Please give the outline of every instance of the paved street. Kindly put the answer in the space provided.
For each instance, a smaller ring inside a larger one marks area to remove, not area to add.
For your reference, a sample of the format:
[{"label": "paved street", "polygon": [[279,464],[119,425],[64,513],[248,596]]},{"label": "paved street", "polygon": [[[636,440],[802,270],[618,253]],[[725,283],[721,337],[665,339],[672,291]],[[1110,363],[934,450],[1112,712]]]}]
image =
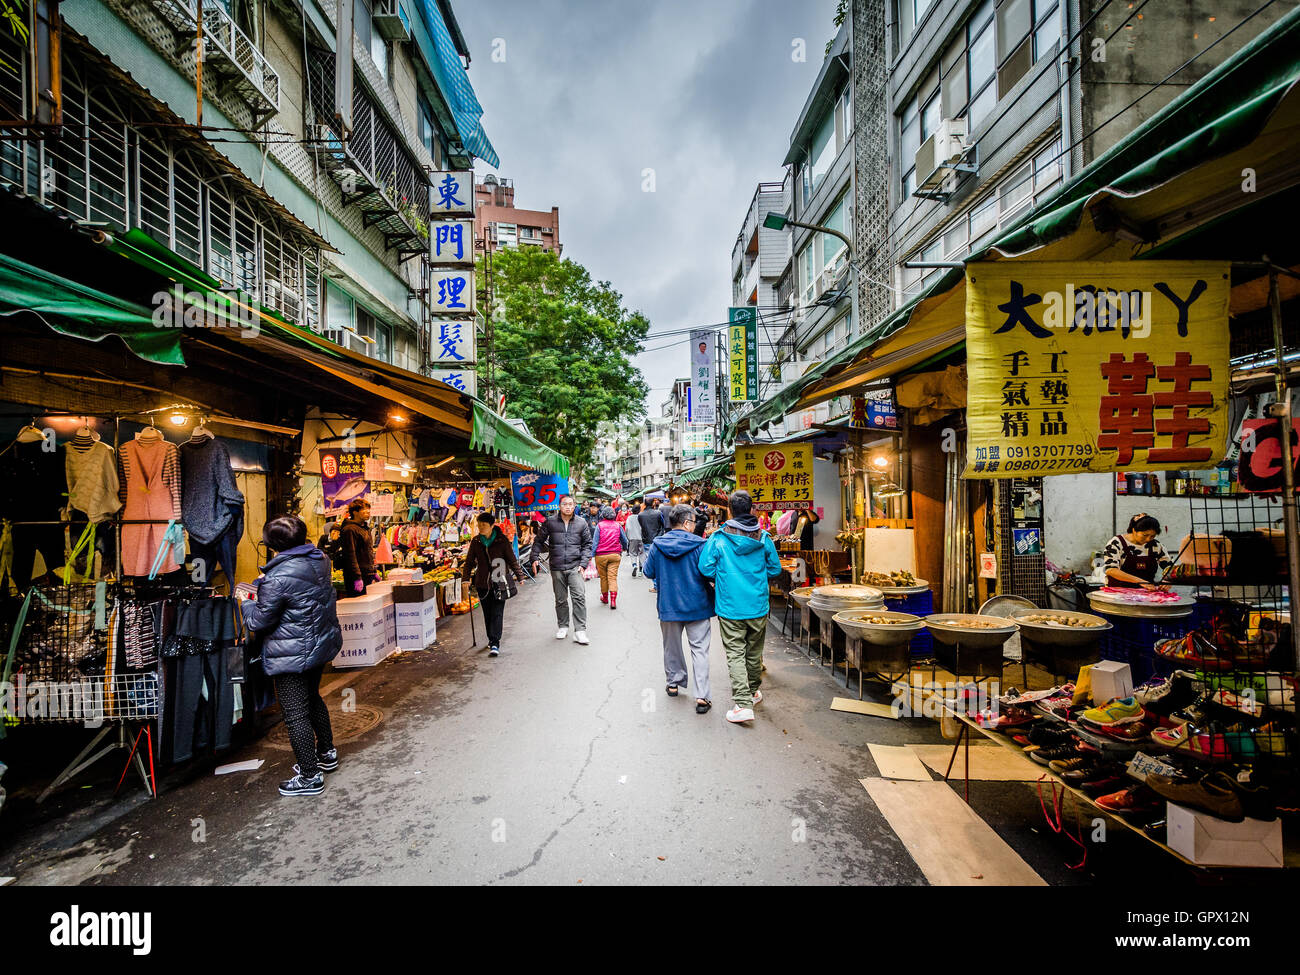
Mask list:
[{"label": "paved street", "polygon": [[[337,711],[345,685],[355,692],[358,711],[378,708],[384,720],[340,749],[343,764],[320,799],[283,799],[274,790],[294,761],[277,731],[221,761],[265,758],[260,771],[213,777],[210,765],[169,786],[156,803],[125,797],[107,802],[108,784],[64,793],[62,802],[94,811],[56,826],[54,837],[6,836],[0,868],[20,883],[189,884],[527,883],[532,884],[926,883],[924,875],[858,780],[878,773],[864,744],[941,742],[936,723],[921,719],[896,721],[830,711],[837,690],[829,674],[769,628],[765,700],[752,727],[729,725],[722,716],[730,697],[716,628],[711,662],[715,708],[706,716],[695,715],[692,694],[675,700],[665,697],[653,597],[624,563],[619,610],[600,605],[595,581],[589,583],[591,647],[556,641],[549,578],[528,587],[508,607],[503,655],[495,660],[470,645],[464,617],[442,627],[438,649],[391,659],[374,669],[326,675],[331,710]],[[1045,828],[1032,783],[972,783],[973,806],[1048,883],[1078,883],[1093,875],[1066,870],[1076,851]],[[1142,862],[1147,875],[1173,870],[1172,862],[1116,828],[1106,851],[1123,870]]]}]

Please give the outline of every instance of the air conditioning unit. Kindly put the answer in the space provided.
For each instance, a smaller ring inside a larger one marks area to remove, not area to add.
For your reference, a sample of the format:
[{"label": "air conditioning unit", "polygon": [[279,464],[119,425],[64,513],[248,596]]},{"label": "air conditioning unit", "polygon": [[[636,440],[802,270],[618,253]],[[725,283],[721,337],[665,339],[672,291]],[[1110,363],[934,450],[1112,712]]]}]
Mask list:
[{"label": "air conditioning unit", "polygon": [[957,171],[957,167],[967,150],[967,119],[943,119],[937,129],[918,149],[914,158],[918,192],[940,189],[949,175]]},{"label": "air conditioning unit", "polygon": [[541,228],[541,233],[545,235],[550,235],[554,233],[553,228],[546,227]]},{"label": "air conditioning unit", "polygon": [[409,16],[398,0],[376,0],[373,16],[373,27],[387,40],[402,42],[410,41],[411,36],[411,22]]}]

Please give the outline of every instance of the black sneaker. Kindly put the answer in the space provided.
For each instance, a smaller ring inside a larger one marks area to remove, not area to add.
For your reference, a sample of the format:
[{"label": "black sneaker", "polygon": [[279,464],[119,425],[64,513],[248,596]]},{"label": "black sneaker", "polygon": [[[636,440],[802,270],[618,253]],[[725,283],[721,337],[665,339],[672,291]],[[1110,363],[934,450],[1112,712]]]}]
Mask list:
[{"label": "black sneaker", "polygon": [[327,773],[333,772],[337,770],[339,766],[339,762],[337,749],[332,748],[327,751],[322,753],[318,753],[318,766],[321,771]]},{"label": "black sneaker", "polygon": [[499,656],[500,651],[498,646],[490,646],[488,656],[493,657]]},{"label": "black sneaker", "polygon": [[1031,744],[1049,747],[1059,745],[1071,739],[1072,734],[1068,728],[1062,725],[1043,722],[1033,727],[1028,731],[1027,736]]},{"label": "black sneaker", "polygon": [[1051,762],[1080,757],[1079,753],[1074,743],[1069,743],[1041,748],[1028,753],[1031,759],[1040,765],[1047,765]]},{"label": "black sneaker", "polygon": [[297,773],[290,779],[283,781],[279,784],[279,791],[282,796],[313,796],[321,794],[324,788],[324,772],[318,772],[313,778],[306,778],[301,773]]}]

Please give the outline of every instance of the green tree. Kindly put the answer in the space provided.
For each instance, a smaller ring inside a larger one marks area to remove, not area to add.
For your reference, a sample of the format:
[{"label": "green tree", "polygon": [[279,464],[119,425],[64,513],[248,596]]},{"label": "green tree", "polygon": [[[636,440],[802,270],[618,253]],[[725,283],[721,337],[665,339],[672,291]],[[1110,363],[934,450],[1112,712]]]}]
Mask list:
[{"label": "green tree", "polygon": [[[632,360],[642,349],[650,324],[641,313],[628,311],[609,282],[594,282],[584,266],[539,249],[523,247],[496,251],[492,257],[492,307],[483,306],[493,316],[495,392],[507,394],[509,413],[524,419],[537,437],[567,456],[576,470],[583,470],[592,462],[598,424],[606,420],[641,418],[648,387]],[[487,350],[480,349],[478,370],[482,381],[488,364]],[[483,264],[480,257],[478,281],[485,282]]]}]

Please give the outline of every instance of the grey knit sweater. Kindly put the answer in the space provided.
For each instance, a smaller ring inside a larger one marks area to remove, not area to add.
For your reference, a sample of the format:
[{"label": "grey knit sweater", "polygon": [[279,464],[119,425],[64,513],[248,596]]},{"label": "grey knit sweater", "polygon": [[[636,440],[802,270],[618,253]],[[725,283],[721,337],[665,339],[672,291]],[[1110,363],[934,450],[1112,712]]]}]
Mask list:
[{"label": "grey knit sweater", "polygon": [[241,530],[245,498],[236,485],[228,449],[220,440],[211,439],[196,443],[188,441],[179,446],[182,479],[182,522],[191,538],[205,544],[210,544],[220,537],[238,521]]}]

